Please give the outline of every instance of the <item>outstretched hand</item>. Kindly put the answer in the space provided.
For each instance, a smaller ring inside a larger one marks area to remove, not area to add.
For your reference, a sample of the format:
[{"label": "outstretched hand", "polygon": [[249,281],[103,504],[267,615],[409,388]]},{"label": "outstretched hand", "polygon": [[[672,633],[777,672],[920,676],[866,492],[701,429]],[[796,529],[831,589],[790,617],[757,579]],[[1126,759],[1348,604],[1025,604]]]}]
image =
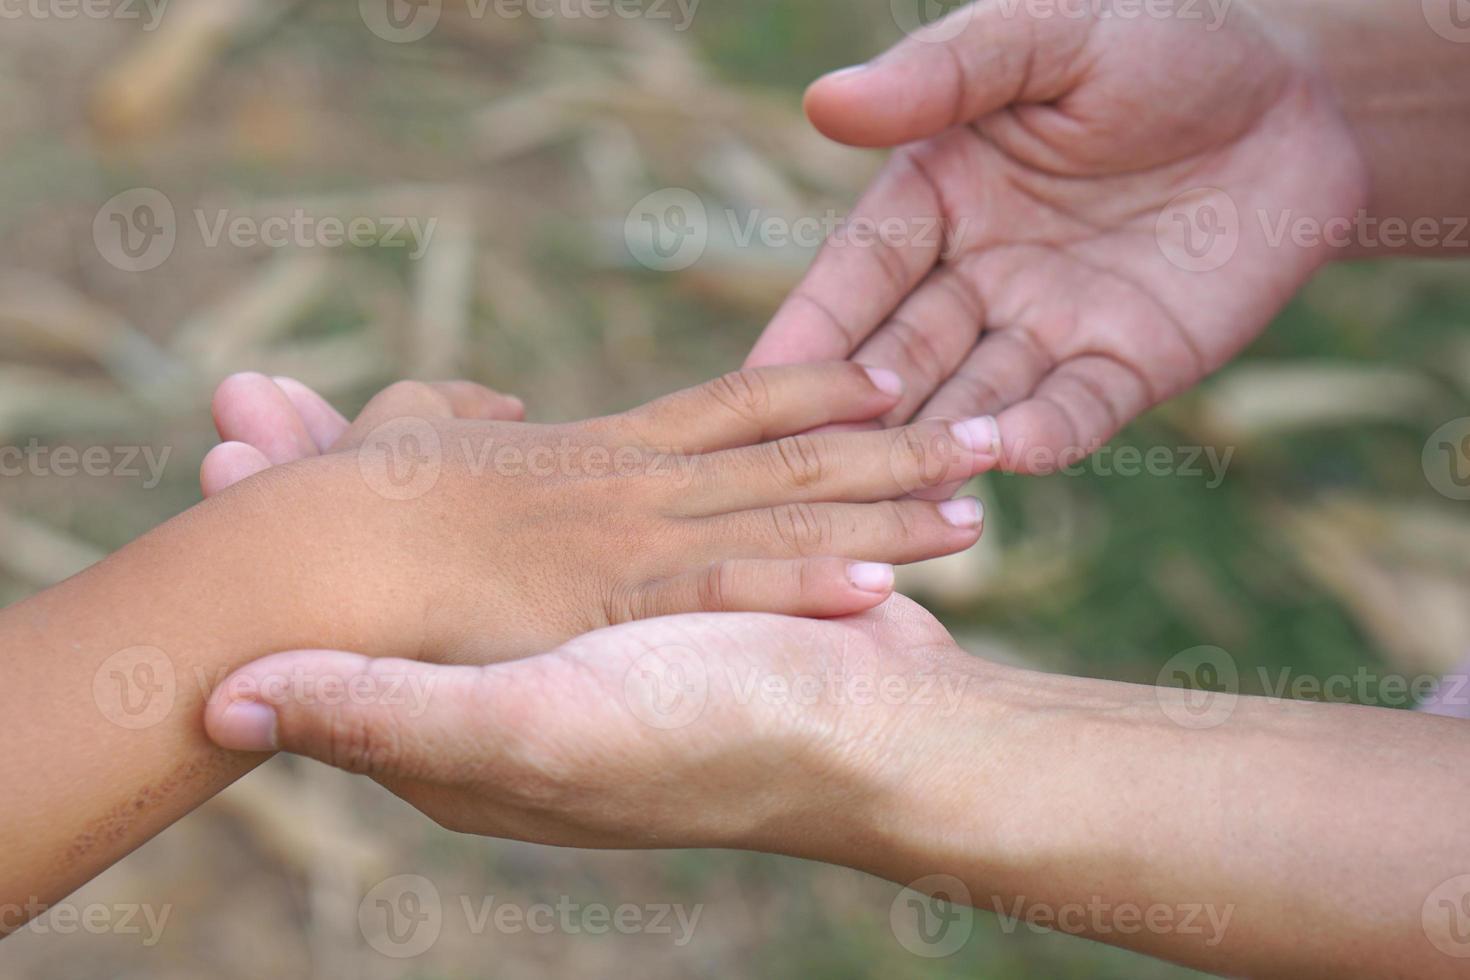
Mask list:
[{"label": "outstretched hand", "polygon": [[855,146],[900,148],[763,334],[748,361],[751,366],[845,358],[897,370],[906,380],[906,395],[884,420],[891,426],[915,417],[998,416],[1002,469],[1046,473],[1092,451],[1141,412],[1193,385],[1255,338],[1331,252],[1323,236],[1299,235],[1289,229],[1323,229],[1356,213],[1366,199],[1367,170],[1325,80],[1292,38],[1264,22],[1251,6],[1172,3],[1128,16],[1082,4],[1071,10],[982,2],[957,11],[869,64],[822,78],[807,93],[808,115],[825,135]]}]

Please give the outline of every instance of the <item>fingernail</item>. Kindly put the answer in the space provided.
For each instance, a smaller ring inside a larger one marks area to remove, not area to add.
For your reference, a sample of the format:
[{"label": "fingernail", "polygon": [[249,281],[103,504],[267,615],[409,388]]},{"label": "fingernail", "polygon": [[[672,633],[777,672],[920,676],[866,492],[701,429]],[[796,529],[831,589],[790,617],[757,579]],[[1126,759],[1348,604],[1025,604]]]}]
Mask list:
[{"label": "fingernail", "polygon": [[998,457],[1001,449],[999,427],[994,417],[986,416],[957,423],[952,426],[952,433],[958,442],[978,455]]},{"label": "fingernail", "polygon": [[893,396],[900,396],[903,391],[903,382],[901,378],[896,372],[886,369],[870,367],[865,367],[866,372],[874,386],[886,394]]},{"label": "fingernail", "polygon": [[960,498],[940,503],[938,507],[942,517],[951,525],[957,528],[972,529],[982,526],[984,512],[982,502],[975,498]]},{"label": "fingernail", "polygon": [[851,583],[861,590],[877,593],[886,593],[892,589],[894,582],[894,570],[892,565],[879,563],[852,563],[848,569],[848,576]]},{"label": "fingernail", "polygon": [[224,748],[248,752],[264,752],[277,750],[277,717],[273,708],[258,702],[240,701],[227,707],[211,734],[215,742]]},{"label": "fingernail", "polygon": [[829,73],[823,77],[831,79],[851,77],[864,72],[870,67],[868,63],[863,63],[856,65],[850,66]]}]

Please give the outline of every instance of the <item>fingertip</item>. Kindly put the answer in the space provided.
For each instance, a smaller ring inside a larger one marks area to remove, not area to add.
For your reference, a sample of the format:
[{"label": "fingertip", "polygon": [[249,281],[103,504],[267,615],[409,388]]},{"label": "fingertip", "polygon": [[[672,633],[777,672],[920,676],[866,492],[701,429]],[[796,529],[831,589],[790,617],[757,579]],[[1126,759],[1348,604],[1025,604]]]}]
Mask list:
[{"label": "fingertip", "polygon": [[904,391],[904,381],[898,373],[888,369],[875,367],[865,366],[864,370],[875,388],[890,399],[896,401],[901,397]]},{"label": "fingertip", "polygon": [[263,454],[252,446],[238,442],[227,442],[214,447],[206,456],[201,464],[200,475],[201,489],[206,498],[211,497],[236,484],[269,468],[271,464]]},{"label": "fingertip", "polygon": [[209,704],[205,714],[206,735],[217,745],[225,750],[256,753],[277,751],[279,747],[277,714],[272,707],[257,701],[246,700]]},{"label": "fingertip", "polygon": [[894,588],[895,578],[894,568],[891,564],[871,562],[853,562],[847,566],[847,577],[850,584],[861,592],[883,596],[890,594]]}]

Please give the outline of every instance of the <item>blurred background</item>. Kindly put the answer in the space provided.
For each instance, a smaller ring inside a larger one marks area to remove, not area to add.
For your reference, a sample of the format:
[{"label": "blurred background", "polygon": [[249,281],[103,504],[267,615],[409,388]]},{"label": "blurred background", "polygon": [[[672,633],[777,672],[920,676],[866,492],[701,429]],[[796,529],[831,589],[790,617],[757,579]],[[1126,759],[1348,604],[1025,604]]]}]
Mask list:
[{"label": "blurred background", "polygon": [[[791,219],[845,212],[882,157],[830,145],[803,122],[799,93],[819,73],[866,58],[901,36],[887,0],[648,0],[640,5],[420,3],[389,19],[382,1],[194,0],[190,3],[99,2],[6,7],[0,40],[0,447],[106,447],[109,474],[0,476],[0,602],[11,602],[66,576],[197,501],[196,467],[212,442],[208,395],[223,376],[244,368],[297,376],[351,412],[393,378],[465,376],[523,396],[538,421],[614,411],[737,366],[812,250],[711,236],[697,259],[665,272],[625,236],[648,196],[688,188],[713,210]],[[1243,360],[1193,394],[1149,415],[1117,442],[1169,464],[1140,470],[1119,453],[1081,473],[1034,480],[983,479],[989,532],[975,552],[910,571],[904,583],[976,653],[1045,668],[1150,683],[1206,645],[1212,682],[1259,694],[1280,678],[1368,677],[1331,696],[1407,707],[1383,678],[1430,679],[1470,651],[1470,523],[1457,473],[1435,471],[1437,431],[1470,436],[1470,280],[1462,266],[1389,263],[1335,268],[1315,281]],[[161,935],[26,930],[0,946],[7,977],[524,977],[573,976],[1172,977],[1185,970],[979,914],[963,947],[945,958],[916,955],[888,925],[898,887],[839,869],[736,852],[582,853],[459,837],[440,830],[370,783],[281,758],[240,783],[77,894],[75,905],[143,903],[169,914]],[[699,908],[691,935],[474,927],[487,898],[495,904]],[[404,873],[424,876],[444,905],[439,938],[411,959],[386,956],[358,913],[375,885]],[[641,16],[542,16],[570,9],[643,12]],[[357,233],[341,245],[328,218]]]}]

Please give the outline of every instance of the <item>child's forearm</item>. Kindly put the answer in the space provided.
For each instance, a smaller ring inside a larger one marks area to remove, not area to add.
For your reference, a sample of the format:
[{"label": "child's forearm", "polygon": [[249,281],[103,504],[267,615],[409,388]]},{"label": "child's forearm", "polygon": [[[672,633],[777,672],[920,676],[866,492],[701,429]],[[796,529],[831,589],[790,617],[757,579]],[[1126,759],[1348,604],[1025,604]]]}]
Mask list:
[{"label": "child's forearm", "polygon": [[[395,621],[397,603],[374,591],[371,571],[356,571],[352,589],[338,588],[351,558],[332,549],[310,546],[308,528],[341,549],[372,537],[350,526],[362,518],[338,497],[329,509],[320,482],[333,468],[318,461],[304,467],[276,471],[185,513],[79,576],[0,613],[0,655],[4,656],[6,683],[0,689],[0,714],[6,721],[9,749],[0,760],[0,780],[9,803],[0,813],[0,834],[7,843],[0,858],[0,903],[50,902],[60,898],[248,771],[262,759],[213,748],[202,731],[202,706],[211,688],[233,668],[277,649],[360,642],[381,650],[383,637],[414,630]],[[410,635],[403,648],[382,651],[412,655]],[[372,555],[359,553],[361,568],[371,568]]]}]

